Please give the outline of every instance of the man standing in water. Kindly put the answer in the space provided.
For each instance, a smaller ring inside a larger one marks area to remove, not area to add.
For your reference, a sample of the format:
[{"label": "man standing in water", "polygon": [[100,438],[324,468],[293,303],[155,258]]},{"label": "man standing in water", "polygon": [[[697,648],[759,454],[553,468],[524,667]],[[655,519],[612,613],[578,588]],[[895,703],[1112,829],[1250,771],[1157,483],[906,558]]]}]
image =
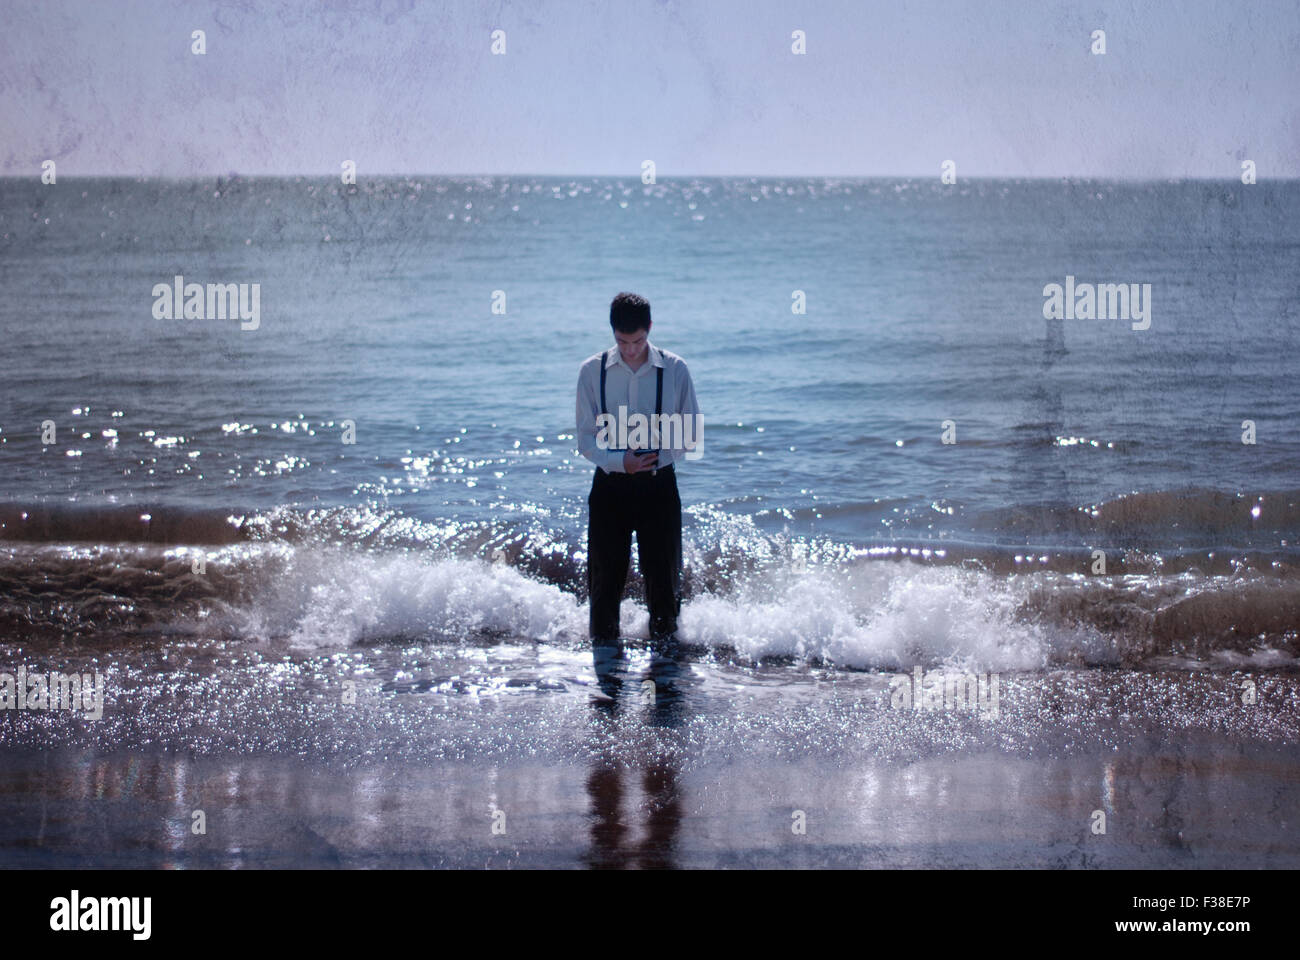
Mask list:
[{"label": "man standing in water", "polygon": [[[589,358],[581,365],[577,388],[576,420],[579,452],[596,465],[589,503],[588,551],[589,629],[593,646],[617,645],[619,638],[619,610],[629,565],[632,533],[636,532],[640,569],[645,582],[652,644],[661,649],[670,648],[675,640],[679,612],[682,561],[681,510],[674,465],[700,446],[698,408],[691,376],[683,359],[648,342],[651,318],[649,301],[633,293],[619,293],[610,304],[610,321],[616,346]],[[639,441],[646,432],[633,429],[625,433],[620,425],[637,422],[638,414],[653,426],[642,449],[619,449],[620,437]],[[663,419],[678,414],[684,427],[674,437],[662,435],[658,427]]]}]

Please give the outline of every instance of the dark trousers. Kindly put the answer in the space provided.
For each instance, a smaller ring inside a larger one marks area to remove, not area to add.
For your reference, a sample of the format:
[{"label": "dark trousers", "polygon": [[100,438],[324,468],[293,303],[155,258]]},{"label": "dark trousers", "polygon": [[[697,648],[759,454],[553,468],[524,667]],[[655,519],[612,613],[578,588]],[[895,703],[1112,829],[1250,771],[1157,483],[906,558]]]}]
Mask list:
[{"label": "dark trousers", "polygon": [[589,630],[593,643],[615,643],[619,636],[619,609],[629,568],[632,533],[636,533],[640,568],[645,584],[652,640],[671,637],[675,633],[680,609],[680,587],[682,563],[681,506],[674,471],[671,465],[652,474],[648,471],[635,474],[607,473],[597,467],[589,499],[588,556],[588,582],[590,598]]}]

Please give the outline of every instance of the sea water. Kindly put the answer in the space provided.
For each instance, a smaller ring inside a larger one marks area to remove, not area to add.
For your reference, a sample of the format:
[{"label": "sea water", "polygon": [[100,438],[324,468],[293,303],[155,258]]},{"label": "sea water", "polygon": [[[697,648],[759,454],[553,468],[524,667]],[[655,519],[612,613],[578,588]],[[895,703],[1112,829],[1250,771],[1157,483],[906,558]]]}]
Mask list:
[{"label": "sea water", "polygon": [[[0,672],[103,673],[103,719],[14,708],[0,736],[24,789],[3,845],[16,863],[51,809],[68,824],[90,822],[97,796],[142,797],[100,847],[70,838],[43,863],[209,863],[157,824],[199,796],[217,806],[294,792],[302,763],[337,807],[299,815],[379,823],[365,784],[386,783],[424,840],[393,848],[369,835],[295,840],[271,819],[209,862],[382,865],[636,861],[583,816],[609,823],[622,771],[636,769],[652,863],[1180,864],[1188,822],[1210,831],[1187,842],[1221,865],[1266,841],[1215,821],[1212,811],[1265,798],[1293,811],[1297,730],[1295,661],[1300,627],[1300,409],[1295,391],[1300,184],[1193,181],[704,179],[449,177],[334,179],[229,177],[198,180],[0,179]],[[651,300],[654,342],[688,361],[703,417],[704,457],[679,465],[686,566],[681,634],[689,650],[669,674],[636,645],[648,628],[635,563],[622,613],[628,654],[602,667],[586,647],[585,503],[594,467],[575,452],[574,394],[580,362],[611,345],[608,301],[624,289]],[[897,709],[890,685],[919,672],[999,680],[998,710]],[[489,794],[532,820],[527,837],[485,853],[450,824]],[[1145,831],[1098,855],[1070,839],[1077,819],[1125,807]],[[773,816],[787,835],[795,808],[831,824],[814,853],[752,839]],[[1055,291],[1141,289],[1142,321],[1078,302],[1058,312]],[[1238,866],[1300,863],[1282,814],[1269,819],[1270,852]],[[1190,806],[1142,805],[1128,787],[1159,782]],[[1012,825],[962,846],[997,811]],[[212,287],[236,292],[231,309],[208,309]],[[1069,784],[1067,793],[1036,794],[1045,777]],[[354,772],[331,782],[320,764]]]}]

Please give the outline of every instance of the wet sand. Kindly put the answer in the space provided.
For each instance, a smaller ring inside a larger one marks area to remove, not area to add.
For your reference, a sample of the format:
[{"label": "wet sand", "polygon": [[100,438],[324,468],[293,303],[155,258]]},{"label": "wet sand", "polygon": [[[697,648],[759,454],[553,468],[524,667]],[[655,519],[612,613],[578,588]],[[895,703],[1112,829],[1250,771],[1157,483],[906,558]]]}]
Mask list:
[{"label": "wet sand", "polygon": [[[121,646],[95,655],[109,682],[103,720],[9,710],[0,720],[0,864],[7,868],[494,867],[780,867],[1293,868],[1300,866],[1300,678],[1286,672],[1084,670],[1002,675],[999,716],[953,710],[905,711],[891,707],[888,675],[695,659],[655,662],[636,649],[594,671],[590,651],[536,646],[375,645],[329,653],[300,653],[197,640],[165,648]],[[87,663],[84,649],[37,653],[9,646],[6,658],[50,669]],[[1256,683],[1257,703],[1240,702],[1244,678]],[[192,832],[194,810],[204,811],[206,833]],[[356,702],[346,702],[344,678],[355,684]]]},{"label": "wet sand", "polygon": [[[509,766],[473,763],[383,765],[343,771],[282,757],[194,759],[149,752],[106,756],[66,751],[6,760],[0,857],[6,868],[432,868],[437,867],[928,868],[1021,867],[1294,868],[1299,864],[1297,750],[1268,749],[1250,757],[1222,744],[1185,742],[1162,756],[1119,754],[1040,761],[981,755],[894,764],[870,762],[839,768],[813,761],[683,771],[670,762],[627,767],[596,762],[586,767],[523,761]],[[1108,810],[1107,835],[1091,834],[1092,809]],[[192,807],[206,811],[206,835],[191,834]],[[794,810],[806,812],[806,835],[791,832]],[[493,835],[493,810],[505,811],[504,834]]]}]

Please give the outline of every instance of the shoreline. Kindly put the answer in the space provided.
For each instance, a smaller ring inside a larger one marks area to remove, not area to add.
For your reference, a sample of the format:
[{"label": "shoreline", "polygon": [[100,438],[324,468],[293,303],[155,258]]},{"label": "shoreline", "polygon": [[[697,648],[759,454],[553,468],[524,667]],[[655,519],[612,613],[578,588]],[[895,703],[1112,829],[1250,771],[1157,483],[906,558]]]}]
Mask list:
[{"label": "shoreline", "polygon": [[[635,648],[594,670],[591,651],[538,645],[376,645],[315,653],[214,642],[99,649],[107,689],[103,720],[9,710],[0,720],[0,748],[7,774],[0,786],[0,865],[9,868],[637,868],[1300,868],[1300,676],[1293,671],[1075,669],[1000,673],[998,711],[898,709],[891,696],[899,675],[698,659],[658,660]],[[76,652],[46,650],[39,658],[53,668]],[[192,833],[194,811],[202,809],[205,833]],[[36,652],[9,647],[10,659]],[[1107,832],[1094,834],[1100,810]]]},{"label": "shoreline", "polygon": [[[69,751],[6,758],[10,773],[0,799],[0,863],[7,869],[484,868],[1066,868],[1293,869],[1300,866],[1300,786],[1294,778],[1300,747],[1274,747],[1247,756],[1229,744],[1188,737],[1151,756],[1128,750],[1038,761],[985,753],[904,763],[874,761],[837,768],[816,760],[784,764],[743,762],[724,768],[681,769],[666,761],[628,767],[614,761],[558,765],[542,762],[379,765],[344,771],[290,757],[190,758],[151,749],[108,755]],[[193,834],[192,808],[204,810],[204,835]],[[1106,812],[1106,834],[1094,834],[1095,810]],[[805,834],[793,832],[800,810]]]}]

